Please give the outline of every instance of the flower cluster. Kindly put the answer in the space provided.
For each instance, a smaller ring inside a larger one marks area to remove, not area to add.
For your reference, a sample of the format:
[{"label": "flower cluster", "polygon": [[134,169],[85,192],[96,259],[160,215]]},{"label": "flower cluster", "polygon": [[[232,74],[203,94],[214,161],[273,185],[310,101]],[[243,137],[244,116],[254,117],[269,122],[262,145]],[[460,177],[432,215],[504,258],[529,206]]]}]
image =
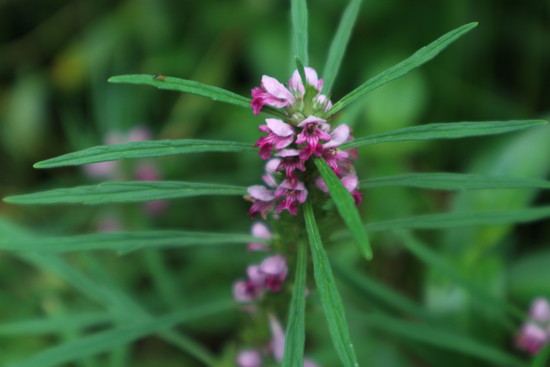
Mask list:
[{"label": "flower cluster", "polygon": [[518,348],[524,350],[530,354],[535,355],[550,342],[550,304],[548,300],[544,298],[537,298],[532,303],[530,309],[529,318],[523,325],[519,333],[516,337],[516,344]]},{"label": "flower cluster", "polygon": [[[241,302],[248,302],[253,301],[261,297],[266,291],[277,292],[281,290],[283,283],[287,276],[288,270],[286,259],[281,255],[274,255],[266,258],[259,264],[250,265],[247,269],[247,280],[239,280],[234,283],[233,290],[233,294],[236,301]],[[271,239],[271,233],[265,224],[261,222],[257,222],[252,227],[252,234],[257,237]],[[248,249],[254,251],[264,251],[268,250],[267,246],[259,243],[249,243]]]},{"label": "flower cluster", "polygon": [[357,152],[353,149],[345,151],[338,149],[340,145],[353,139],[348,125],[342,124],[333,129],[324,117],[333,105],[328,97],[322,94],[323,80],[319,79],[314,69],[306,67],[304,71],[306,81],[305,86],[297,69],[293,74],[287,87],[273,78],[263,75],[260,87],[253,88],[251,106],[254,114],[258,114],[266,105],[284,110],[285,119],[267,118],[264,125],[259,125],[259,130],[267,135],[259,138],[255,144],[259,149],[260,158],[267,160],[263,181],[265,185],[253,185],[248,188],[248,198],[253,202],[248,214],[253,216],[261,215],[264,219],[273,209],[276,214],[286,210],[293,215],[297,215],[297,204],[303,204],[307,198],[310,182],[314,182],[316,187],[324,192],[328,191],[323,179],[312,170],[314,166],[309,163],[312,157],[322,158],[341,180],[344,185],[353,196],[357,205],[361,202],[361,193],[357,190],[358,182],[353,165],[353,160],[357,158]]}]

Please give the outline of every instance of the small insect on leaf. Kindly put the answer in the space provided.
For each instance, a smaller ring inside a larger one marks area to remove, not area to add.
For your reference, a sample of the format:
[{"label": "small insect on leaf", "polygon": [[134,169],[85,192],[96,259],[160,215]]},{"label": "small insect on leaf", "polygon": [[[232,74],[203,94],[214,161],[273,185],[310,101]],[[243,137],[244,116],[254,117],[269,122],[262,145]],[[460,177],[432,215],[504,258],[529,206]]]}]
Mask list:
[{"label": "small insect on leaf", "polygon": [[166,80],[166,76],[158,74],[154,74],[153,77],[156,80],[162,80],[162,81]]}]

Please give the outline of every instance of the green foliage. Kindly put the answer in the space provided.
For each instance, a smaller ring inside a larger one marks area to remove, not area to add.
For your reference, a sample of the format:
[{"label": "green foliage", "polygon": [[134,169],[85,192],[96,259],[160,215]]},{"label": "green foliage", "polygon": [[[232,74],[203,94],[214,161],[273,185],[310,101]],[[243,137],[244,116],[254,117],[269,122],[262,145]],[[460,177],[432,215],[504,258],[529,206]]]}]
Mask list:
[{"label": "green foliage", "polygon": [[310,244],[314,268],[314,272],[315,280],[333,343],[337,351],[342,364],[346,367],[356,367],[360,364],[358,364],[353,345],[350,338],[344,307],[333,276],[330,263],[326,252],[324,249],[311,204],[307,201],[304,206],[304,215],[307,232]]},{"label": "green foliage", "polygon": [[390,187],[410,187],[439,190],[467,190],[490,189],[512,189],[527,188],[550,189],[550,181],[527,178],[517,177],[491,176],[479,174],[437,173],[414,173],[410,174],[382,177],[378,177],[369,179],[361,180],[360,184],[360,188]]},{"label": "green foliage", "polygon": [[162,140],[133,142],[122,144],[97,146],[66,154],[39,162],[34,165],[35,168],[49,168],[79,165],[124,159],[151,158],[179,154],[183,154],[213,152],[256,152],[256,150],[251,144],[234,142],[190,139],[184,139],[182,140]]},{"label": "green foliage", "polygon": [[542,120],[516,120],[512,121],[495,121],[473,122],[441,123],[426,124],[397,130],[386,133],[373,135],[355,139],[355,140],[342,144],[341,149],[347,149],[370,145],[391,142],[442,139],[453,139],[474,136],[480,136],[506,133],[533,127],[540,125],[547,124],[547,122]]},{"label": "green foliage", "polygon": [[308,13],[306,0],[291,0],[292,37],[292,41],[294,46],[294,56],[297,57],[307,65],[309,64],[308,49]]},{"label": "green foliage", "polygon": [[334,114],[353,102],[366,94],[387,83],[404,75],[410,71],[420,66],[433,58],[449,45],[453,42],[472,29],[477,26],[477,23],[469,23],[447,33],[428,45],[422,48],[405,60],[370,79],[349,93],[337,102],[330,110],[327,114]]},{"label": "green foliage", "polygon": [[247,192],[245,187],[226,185],[182,182],[162,181],[139,181],[129,182],[107,182],[96,185],[84,186],[62,189],[56,189],[29,194],[11,196],[4,199],[7,203],[24,204],[83,204],[92,205],[110,203],[139,202],[157,200],[209,195],[243,195]]},{"label": "green foliage", "polygon": [[362,255],[368,260],[372,259],[372,251],[368,237],[361,220],[353,198],[332,170],[323,159],[315,159],[315,163],[320,173],[326,184],[330,194],[342,219],[352,234],[359,249]]},{"label": "green foliage", "polygon": [[289,307],[289,313],[287,325],[287,329],[285,339],[285,352],[282,364],[285,367],[303,367],[305,339],[305,315],[306,281],[307,257],[307,248],[305,244],[301,244],[297,247],[296,270],[292,298]]},{"label": "green foliage", "polygon": [[348,43],[357,17],[361,6],[362,0],[350,0],[350,1],[343,14],[329,50],[323,73],[324,84],[322,92],[329,95],[340,67]]}]

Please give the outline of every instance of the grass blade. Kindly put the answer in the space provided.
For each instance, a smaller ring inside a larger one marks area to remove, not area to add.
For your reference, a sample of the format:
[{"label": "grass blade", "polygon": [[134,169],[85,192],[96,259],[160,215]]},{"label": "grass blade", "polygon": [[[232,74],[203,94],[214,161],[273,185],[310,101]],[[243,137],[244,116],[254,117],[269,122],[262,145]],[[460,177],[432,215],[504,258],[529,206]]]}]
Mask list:
[{"label": "grass blade", "polygon": [[171,181],[130,181],[128,182],[108,182],[95,185],[56,189],[35,193],[11,196],[4,198],[4,202],[18,204],[85,204],[90,205],[110,203],[138,202],[196,196],[213,195],[246,195],[246,188],[237,186],[214,184],[195,183]]},{"label": "grass blade", "polygon": [[441,229],[471,226],[485,226],[506,224],[530,222],[543,219],[550,217],[550,206],[543,206],[534,208],[494,211],[464,212],[457,212],[438,214],[430,214],[389,220],[372,223],[366,225],[366,229],[370,231],[378,231],[396,229]]},{"label": "grass blade", "polygon": [[0,239],[0,249],[8,251],[65,252],[99,250],[111,250],[121,252],[129,252],[143,249],[160,248],[171,248],[197,246],[207,246],[229,244],[244,244],[252,242],[264,243],[265,239],[256,238],[248,234],[228,233],[209,233],[178,231],[137,231],[132,232],[98,233],[59,237],[38,237],[30,241],[22,239]]},{"label": "grass blade", "polygon": [[420,49],[408,58],[370,79],[335,103],[328,114],[334,114],[364,95],[387,83],[404,75],[413,69],[420,66],[433,58],[454,41],[475,27],[478,23],[469,23],[447,33],[428,45]]},{"label": "grass blade", "polygon": [[132,325],[93,334],[46,350],[28,358],[15,366],[20,367],[45,367],[56,366],[63,363],[67,363],[100,353],[108,351],[118,346],[124,345],[151,334],[157,333],[175,326],[183,322],[212,315],[227,310],[234,307],[233,301],[200,306],[195,309],[182,311],[167,315],[155,318],[142,320],[135,320]]},{"label": "grass blade", "polygon": [[382,330],[402,338],[442,348],[475,357],[495,364],[501,366],[521,366],[525,363],[515,357],[489,345],[484,345],[482,341],[475,340],[465,335],[462,335],[455,332],[450,332],[445,329],[403,321],[394,318],[381,315],[372,315],[365,318],[371,328]]},{"label": "grass blade", "polygon": [[550,181],[518,177],[504,177],[475,174],[441,173],[413,173],[409,174],[375,178],[362,180],[360,183],[360,188],[389,187],[410,187],[441,190],[462,190],[485,189],[501,189],[524,188],[531,188],[550,189]]},{"label": "grass blade", "polygon": [[474,136],[492,135],[516,131],[545,124],[548,121],[540,120],[513,120],[509,121],[495,121],[473,122],[438,123],[426,124],[392,131],[385,133],[373,135],[355,139],[340,146],[341,150],[382,143],[393,142],[438,139],[453,139]]},{"label": "grass blade", "polygon": [[416,304],[408,298],[382,283],[348,266],[336,264],[334,267],[334,271],[337,277],[346,283],[353,289],[367,299],[373,299],[378,300],[384,303],[384,309],[391,309],[419,319],[428,322],[434,321],[434,315],[421,306]]},{"label": "grass blade", "polygon": [[307,249],[305,243],[299,243],[297,249],[297,259],[296,272],[291,301],[289,308],[289,313],[286,332],[284,357],[282,363],[282,367],[303,367],[305,339],[305,312],[306,280],[307,256]]},{"label": "grass blade", "polygon": [[145,85],[149,85],[161,89],[182,92],[201,96],[209,98],[213,100],[231,104],[246,108],[250,108],[250,99],[245,97],[218,87],[208,85],[194,81],[172,77],[156,78],[152,75],[148,74],[137,74],[133,75],[127,75],[113,76],[107,80],[112,83],[123,83]]},{"label": "grass blade", "polygon": [[254,152],[258,151],[251,144],[235,142],[186,139],[180,140],[161,140],[133,142],[115,145],[105,145],[92,147],[42,161],[35,164],[33,168],[49,168],[65,166],[73,166],[114,160],[123,159],[146,158],[158,157],[179,154],[184,154],[210,152]]},{"label": "grass blade", "polygon": [[327,59],[323,73],[324,84],[323,91],[324,94],[330,94],[334,82],[338,73],[348,42],[350,38],[352,29],[355,23],[362,1],[363,0],[351,0],[343,14],[333,40],[330,47]]},{"label": "grass blade", "polygon": [[372,251],[366,231],[354,202],[354,199],[332,170],[322,158],[316,158],[315,163],[328,188],[330,194],[343,221],[351,232],[360,251],[366,259],[372,259]]},{"label": "grass blade", "polygon": [[297,57],[307,66],[309,62],[308,55],[308,13],[306,0],[291,0],[291,9],[292,31],[292,39],[294,50],[294,54],[291,61],[294,62],[294,57]]},{"label": "grass blade", "polygon": [[327,254],[324,249],[311,205],[310,201],[306,201],[304,208],[304,213],[306,228],[310,244],[314,269],[314,276],[319,293],[333,343],[341,361],[345,367],[359,367],[351,339],[349,333],[345,312],[339,292],[338,292]]},{"label": "grass blade", "polygon": [[63,333],[69,331],[76,331],[112,322],[113,318],[110,314],[98,312],[99,313],[86,313],[53,317],[31,320],[24,320],[0,324],[0,335],[5,336],[28,335],[33,335],[53,333]]}]

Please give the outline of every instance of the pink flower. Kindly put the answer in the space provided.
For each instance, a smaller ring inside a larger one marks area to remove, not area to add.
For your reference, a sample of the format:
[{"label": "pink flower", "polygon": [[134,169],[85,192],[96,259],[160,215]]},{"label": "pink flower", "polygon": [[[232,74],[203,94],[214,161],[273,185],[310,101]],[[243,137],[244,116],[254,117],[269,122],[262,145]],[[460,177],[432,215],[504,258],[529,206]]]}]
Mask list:
[{"label": "pink flower", "polygon": [[528,353],[532,355],[536,355],[545,345],[548,341],[549,337],[548,333],[543,329],[537,325],[533,323],[525,323],[520,331],[519,335],[516,338],[516,343],[517,347],[528,352]]},{"label": "pink flower", "polygon": [[261,264],[258,266],[256,279],[261,280],[265,288],[270,290],[273,292],[278,292],[282,288],[282,284],[286,278],[288,271],[287,263],[285,258],[281,255],[276,255],[267,258],[263,260]]},{"label": "pink flower", "polygon": [[533,300],[530,310],[530,314],[531,319],[537,322],[544,323],[550,323],[550,304],[547,299],[540,297]]},{"label": "pink flower", "polygon": [[260,87],[253,88],[251,93],[253,98],[251,102],[251,106],[254,114],[258,115],[265,104],[278,108],[281,108],[289,106],[295,103],[296,101],[293,95],[282,83],[271,77],[263,75]]},{"label": "pink flower", "polygon": [[248,193],[253,203],[251,207],[248,212],[250,216],[254,217],[260,214],[264,220],[267,216],[267,213],[274,207],[276,198],[274,194],[273,190],[270,190],[263,186],[259,185],[253,185],[248,188]]},{"label": "pink flower", "polygon": [[304,203],[307,197],[308,192],[304,184],[297,180],[291,180],[286,179],[279,186],[275,191],[274,194],[276,198],[282,198],[283,200],[278,204],[276,209],[276,213],[280,213],[284,210],[288,210],[291,215],[297,215],[297,209],[296,202],[299,202],[300,204]]},{"label": "pink flower", "polygon": [[[270,240],[272,239],[272,235],[269,229],[265,223],[258,221],[253,224],[251,230],[251,234],[255,237]],[[252,242],[247,245],[247,249],[250,251],[266,251],[269,247],[265,244]]]},{"label": "pink flower", "polygon": [[249,302],[255,299],[260,295],[262,291],[262,287],[249,280],[247,281],[239,280],[234,283],[233,288],[233,295],[234,299],[238,302]]},{"label": "pink flower", "polygon": [[306,170],[305,161],[300,159],[300,151],[296,149],[284,149],[275,155],[282,158],[276,170],[280,170],[284,169],[287,179],[294,179],[295,175],[294,171],[299,170],[303,172]]},{"label": "pink flower", "polygon": [[283,149],[293,142],[295,133],[294,128],[290,125],[278,119],[269,118],[265,120],[267,125],[260,125],[259,127],[260,131],[268,133],[268,137],[260,137],[257,141],[254,146],[260,147],[259,154],[262,159],[269,159],[273,148],[278,149]]},{"label": "pink flower", "polygon": [[330,128],[330,125],[326,123],[326,121],[320,118],[314,116],[310,116],[297,125],[303,130],[298,135],[296,141],[297,145],[304,143],[308,144],[300,151],[300,158],[305,161],[313,154],[317,156],[321,156],[322,146],[319,142],[321,140],[327,141],[331,140],[331,136],[328,132]]},{"label": "pink flower", "polygon": [[272,335],[271,343],[270,344],[270,348],[274,358],[278,363],[282,362],[284,356],[285,340],[285,333],[280,323],[277,319],[273,314],[269,314],[269,322]]},{"label": "pink flower", "polygon": [[[319,92],[321,92],[323,87],[323,79],[319,79],[317,73],[313,68],[309,67],[304,67],[304,70],[307,83],[315,88]],[[302,80],[301,76],[298,70],[295,70],[289,82],[289,86],[292,91],[303,96],[305,93],[305,89]]]},{"label": "pink flower", "polygon": [[236,359],[236,362],[239,367],[260,367],[262,364],[262,360],[260,352],[256,350],[252,349],[241,350]]}]

